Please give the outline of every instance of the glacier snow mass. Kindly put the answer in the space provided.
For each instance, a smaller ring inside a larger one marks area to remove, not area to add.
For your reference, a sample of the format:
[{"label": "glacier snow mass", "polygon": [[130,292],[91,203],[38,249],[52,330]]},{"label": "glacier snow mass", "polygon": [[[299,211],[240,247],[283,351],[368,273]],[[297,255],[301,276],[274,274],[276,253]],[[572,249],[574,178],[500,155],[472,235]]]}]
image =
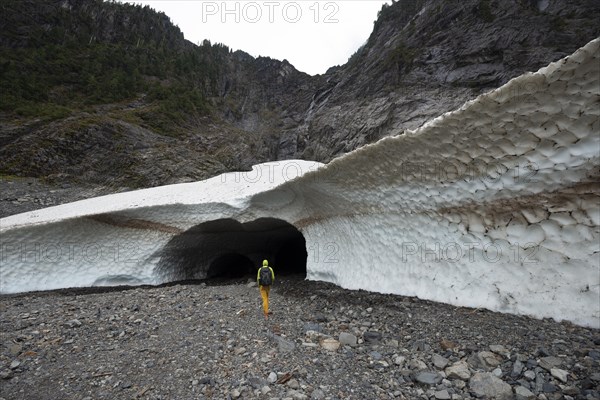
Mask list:
[{"label": "glacier snow mass", "polygon": [[[416,129],[356,150],[325,165],[297,160],[259,164],[251,172],[231,173],[197,183],[168,186],[96,198],[0,219],[2,239],[0,281],[2,293],[117,283],[158,284],[173,278],[167,271],[184,258],[194,277],[205,278],[220,245],[236,252],[235,243],[223,243],[204,231],[197,249],[206,249],[212,239],[211,252],[189,248],[199,225],[218,220],[239,223],[240,239],[259,229],[262,240],[276,245],[277,232],[287,227],[272,221],[285,221],[301,232],[308,250],[306,278],[334,282],[342,287],[413,296],[453,304],[569,321],[600,328],[600,204],[598,179],[600,174],[600,39],[596,39],[570,56],[536,72],[526,74]],[[264,254],[253,244],[244,243],[245,256],[254,263]],[[177,260],[166,256],[166,248],[177,242],[187,243]]]}]

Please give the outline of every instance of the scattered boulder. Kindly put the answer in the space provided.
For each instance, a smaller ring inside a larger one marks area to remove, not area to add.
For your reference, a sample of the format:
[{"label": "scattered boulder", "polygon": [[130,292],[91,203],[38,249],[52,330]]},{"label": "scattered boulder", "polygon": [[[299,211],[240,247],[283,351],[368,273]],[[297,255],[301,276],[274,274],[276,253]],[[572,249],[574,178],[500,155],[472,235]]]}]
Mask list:
[{"label": "scattered boulder", "polygon": [[485,372],[477,372],[469,381],[469,386],[472,392],[478,397],[482,397],[499,400],[510,400],[513,398],[513,394],[511,386],[492,374]]},{"label": "scattered boulder", "polygon": [[455,363],[451,366],[445,369],[446,376],[450,379],[457,379],[465,381],[471,377],[471,373],[469,369],[469,366],[466,361],[462,360]]},{"label": "scattered boulder", "polygon": [[326,338],[322,340],[321,340],[320,344],[323,349],[330,351],[336,351],[340,348],[341,344],[339,341],[332,338]]},{"label": "scattered boulder", "polygon": [[358,338],[354,335],[350,333],[345,332],[341,332],[339,336],[339,341],[342,345],[355,346],[357,345]]},{"label": "scattered boulder", "polygon": [[415,377],[415,380],[420,383],[431,386],[439,384],[442,380],[443,379],[441,375],[436,372],[432,371],[424,371],[426,372],[422,372],[418,373]]},{"label": "scattered boulder", "polygon": [[515,399],[518,400],[531,400],[535,398],[535,394],[533,393],[528,389],[522,386],[517,386],[515,389]]},{"label": "scattered boulder", "polygon": [[439,369],[443,369],[449,364],[449,360],[437,354],[433,354],[432,359],[432,361],[435,367]]},{"label": "scattered boulder", "polygon": [[568,371],[556,368],[552,368],[550,371],[551,375],[563,383],[566,383],[568,379]]}]

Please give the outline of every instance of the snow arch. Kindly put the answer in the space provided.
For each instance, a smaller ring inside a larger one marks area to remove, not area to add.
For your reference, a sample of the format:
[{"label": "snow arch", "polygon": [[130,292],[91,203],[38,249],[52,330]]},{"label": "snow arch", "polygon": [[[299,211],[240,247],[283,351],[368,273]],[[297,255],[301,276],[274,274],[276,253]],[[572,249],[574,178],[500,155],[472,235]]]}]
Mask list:
[{"label": "snow arch", "polygon": [[[250,172],[231,173],[200,182],[112,195],[0,219],[2,239],[1,292],[51,289],[130,279],[143,283],[163,283],[174,270],[175,276],[209,272],[210,266],[226,264],[217,253],[198,268],[172,244],[185,237],[184,233],[206,222],[231,219],[241,224],[265,218],[276,218],[294,225],[306,240],[308,279],[326,280],[347,288],[408,295],[462,306],[483,307],[497,311],[568,320],[583,325],[600,327],[600,128],[600,39],[596,39],[570,56],[534,73],[527,73],[449,113],[436,118],[415,131],[401,132],[336,159],[327,165],[297,160],[259,164]],[[262,257],[250,250],[228,252],[257,262]]]}]

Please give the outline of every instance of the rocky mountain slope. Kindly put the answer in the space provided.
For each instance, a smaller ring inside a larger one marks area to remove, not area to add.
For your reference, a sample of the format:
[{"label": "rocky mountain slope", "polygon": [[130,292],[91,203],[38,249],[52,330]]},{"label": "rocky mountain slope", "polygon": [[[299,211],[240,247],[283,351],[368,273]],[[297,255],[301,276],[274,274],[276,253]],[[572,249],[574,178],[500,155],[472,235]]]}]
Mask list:
[{"label": "rocky mountain slope", "polygon": [[512,78],[529,71],[534,71],[573,52],[600,34],[600,30],[594,21],[600,16],[600,3],[593,1],[533,1],[517,0],[503,1],[471,0],[463,1],[413,0],[399,1],[382,9],[369,39],[344,66],[331,69],[325,76],[326,83],[317,92],[302,124],[296,129],[284,135],[280,156],[298,156],[324,161],[391,134],[399,134],[406,129],[415,129],[430,119],[457,108],[483,92],[502,85]]},{"label": "rocky mountain slope", "polygon": [[[197,45],[189,43],[165,15],[144,7],[91,0],[8,0],[3,3],[3,18],[0,40],[0,169],[4,189],[7,181],[18,185],[20,177],[38,178],[51,188],[57,185],[104,187],[106,192],[203,179],[228,170],[248,169],[251,164],[277,159],[301,158],[325,161],[387,135],[398,134],[458,106],[481,93],[527,71],[533,71],[574,51],[600,34],[596,21],[600,15],[600,7],[594,0],[514,1],[469,0],[465,1],[401,0],[383,8],[368,41],[342,66],[331,68],[326,74],[312,77],[300,72],[286,61],[258,58],[207,42]],[[33,202],[19,205],[18,211],[40,207]],[[3,196],[11,205],[15,198]]]}]

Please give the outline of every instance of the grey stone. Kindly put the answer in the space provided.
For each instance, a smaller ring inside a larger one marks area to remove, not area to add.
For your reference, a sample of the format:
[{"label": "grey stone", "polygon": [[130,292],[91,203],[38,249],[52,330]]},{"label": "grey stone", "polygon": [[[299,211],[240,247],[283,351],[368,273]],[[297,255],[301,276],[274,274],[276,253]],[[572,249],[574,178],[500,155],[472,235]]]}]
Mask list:
[{"label": "grey stone", "polygon": [[317,323],[305,323],[304,326],[304,330],[305,332],[312,331],[320,333],[324,332],[323,331],[323,329],[321,325]]},{"label": "grey stone", "polygon": [[510,353],[504,346],[500,345],[490,345],[489,348],[491,352],[507,357],[511,354]]},{"label": "grey stone", "polygon": [[268,382],[272,384],[276,382],[278,378],[277,374],[275,372],[271,372],[268,377],[267,380]]},{"label": "grey stone", "polygon": [[277,344],[279,351],[284,352],[289,352],[294,350],[295,348],[295,343],[285,339],[277,335],[273,335],[273,337]]},{"label": "grey stone", "polygon": [[523,375],[528,379],[530,380],[534,380],[536,377],[536,375],[534,371],[528,370],[529,371],[525,371]]},{"label": "grey stone", "polygon": [[321,347],[329,351],[336,351],[340,348],[341,344],[340,342],[335,339],[331,338],[326,338],[320,341],[320,343]]},{"label": "grey stone", "polygon": [[552,368],[550,371],[551,375],[563,383],[566,383],[568,379],[568,371],[556,368]]},{"label": "grey stone", "polygon": [[522,386],[517,386],[515,389],[515,396],[516,400],[530,400],[535,398],[535,394],[526,388]]},{"label": "grey stone", "polygon": [[341,332],[339,336],[339,341],[342,345],[346,345],[351,346],[353,347],[357,345],[358,338],[354,335],[350,333],[345,332]]},{"label": "grey stone", "polygon": [[365,341],[366,342],[377,342],[381,340],[382,338],[382,334],[379,332],[369,331],[367,331],[363,333],[363,338]]},{"label": "grey stone", "polygon": [[542,391],[545,393],[553,393],[557,391],[557,390],[556,386],[548,382],[544,382],[542,386]]},{"label": "grey stone", "polygon": [[466,381],[471,377],[471,375],[468,364],[463,360],[462,360],[455,363],[451,366],[446,368],[445,371],[446,374],[449,379],[458,379]]},{"label": "grey stone", "polygon": [[420,383],[428,385],[435,385],[439,384],[442,380],[443,379],[441,375],[436,372],[430,371],[425,371],[427,372],[422,372],[418,373],[415,377],[415,380]]},{"label": "grey stone", "polygon": [[437,354],[433,354],[432,359],[432,361],[435,367],[439,369],[443,369],[448,365],[449,361],[448,359]]},{"label": "grey stone", "polygon": [[292,389],[296,389],[295,390],[300,388],[299,382],[295,379],[291,379],[285,384]]},{"label": "grey stone", "polygon": [[421,360],[417,359],[414,359],[409,362],[409,368],[417,370],[423,370],[427,369],[427,365]]},{"label": "grey stone", "polygon": [[396,356],[393,361],[395,365],[402,366],[406,362],[406,358],[403,356]]},{"label": "grey stone", "polygon": [[14,375],[13,371],[5,369],[1,369],[0,372],[0,379],[2,379],[6,380],[12,378]]},{"label": "grey stone", "polygon": [[442,391],[437,391],[434,393],[434,397],[439,400],[450,400],[451,398],[451,397],[447,390],[440,390]]},{"label": "grey stone", "polygon": [[311,397],[312,400],[324,400],[325,398],[325,394],[321,389],[317,389],[312,392]]},{"label": "grey stone", "polygon": [[476,396],[499,400],[509,400],[513,398],[513,394],[511,386],[495,376],[493,374],[485,372],[486,373],[477,373],[469,380],[469,386],[471,390]]},{"label": "grey stone", "polygon": [[502,363],[502,358],[494,353],[486,351],[482,351],[471,356],[468,361],[474,368],[480,368],[485,370],[490,371],[494,369]]},{"label": "grey stone", "polygon": [[562,362],[560,358],[552,356],[547,356],[549,357],[544,357],[539,360],[539,366],[549,371],[553,368],[555,368],[561,366]]},{"label": "grey stone", "polygon": [[524,366],[522,362],[517,359],[513,365],[512,371],[511,373],[511,377],[516,378],[518,378],[521,374],[523,370]]},{"label": "grey stone", "polygon": [[73,319],[66,322],[65,325],[71,328],[80,327],[82,324],[82,322],[76,319]]}]

